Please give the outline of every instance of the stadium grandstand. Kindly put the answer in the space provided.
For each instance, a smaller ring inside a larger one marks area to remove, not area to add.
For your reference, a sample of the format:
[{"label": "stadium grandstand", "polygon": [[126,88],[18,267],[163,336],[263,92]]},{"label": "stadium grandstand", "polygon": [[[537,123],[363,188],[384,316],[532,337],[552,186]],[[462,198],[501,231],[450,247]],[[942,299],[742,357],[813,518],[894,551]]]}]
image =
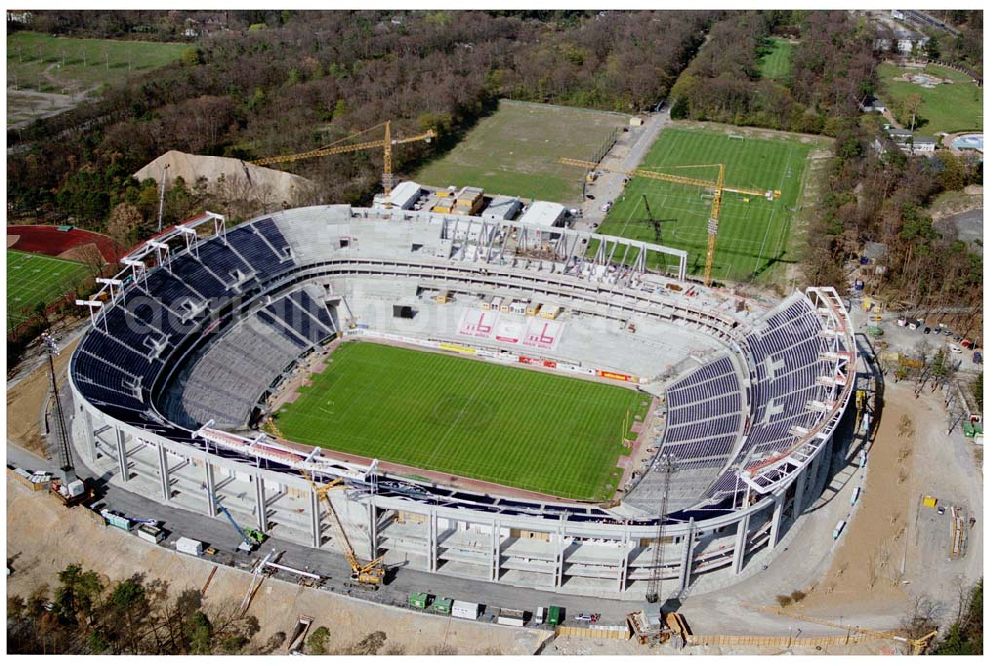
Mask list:
[{"label": "stadium grandstand", "polygon": [[[753,556],[777,548],[824,477],[832,455],[831,437],[847,407],[854,383],[855,341],[843,304],[832,288],[811,287],[776,302],[752,301],[730,289],[707,289],[686,279],[686,253],[661,246],[580,231],[466,216],[334,205],[282,211],[229,228],[221,216],[209,212],[149,240],[122,259],[123,268],[94,298],[77,302],[89,310],[92,324],[73,356],[70,371],[74,402],[73,439],[86,460],[117,483],[162,502],[220,518],[218,501],[259,530],[317,548],[334,548],[331,520],[312,485],[343,477],[352,491],[332,497],[348,527],[365,536],[367,554],[426,571],[585,595],[639,597],[651,575],[670,580],[683,592],[704,576],[739,576]],[[387,340],[447,353],[459,348],[488,364],[545,361],[547,368],[617,382],[659,398],[653,419],[654,443],[609,502],[570,501],[518,490],[423,481],[376,460],[358,460],[283,439],[264,427],[277,397],[340,340]],[[520,298],[542,301],[562,313],[541,336],[526,328],[514,338],[468,331],[466,318]],[[648,273],[645,259],[654,251],[676,258],[673,276]],[[662,564],[655,562],[653,540],[666,536]],[[666,516],[660,512],[664,485],[669,488]]]}]

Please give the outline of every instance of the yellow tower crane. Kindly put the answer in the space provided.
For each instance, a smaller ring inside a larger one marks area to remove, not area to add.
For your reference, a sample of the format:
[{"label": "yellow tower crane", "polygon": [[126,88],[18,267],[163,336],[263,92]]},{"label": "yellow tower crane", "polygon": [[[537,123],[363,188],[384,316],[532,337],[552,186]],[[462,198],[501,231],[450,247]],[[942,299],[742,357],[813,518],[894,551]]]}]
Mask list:
[{"label": "yellow tower crane", "polygon": [[[602,167],[603,170],[623,174],[630,177],[643,177],[678,184],[713,190],[713,197],[707,231],[708,235],[704,279],[706,286],[711,286],[712,282],[711,278],[722,203],[722,194],[726,192],[747,196],[758,196],[773,200],[781,197],[781,190],[766,190],[751,188],[727,187],[725,183],[725,164],[708,164],[704,165],[687,165],[670,167],[675,169],[692,168],[705,168],[714,167],[719,170],[715,181],[662,173],[643,169],[621,170]],[[591,172],[599,166],[597,163],[569,158],[560,158],[559,164],[584,168]]]},{"label": "yellow tower crane", "polygon": [[351,580],[359,584],[377,588],[383,584],[386,571],[381,557],[363,564],[358,558],[351,544],[350,540],[329,496],[329,491],[343,484],[343,479],[337,479],[322,486],[317,485],[306,472],[302,471],[303,476],[309,481],[317,494],[317,498],[325,500],[338,531],[342,549],[351,569]]},{"label": "yellow tower crane", "polygon": [[[392,147],[396,145],[401,145],[421,141],[430,142],[438,135],[432,128],[420,134],[393,139],[391,135],[391,120],[385,122],[349,136],[325,147],[299,153],[266,157],[251,161],[250,163],[263,166],[288,163],[306,159],[361,151],[379,147],[383,148],[383,157],[384,165],[382,181],[384,194],[388,197],[393,187],[393,170]],[[384,138],[343,145],[345,142],[384,126]]]}]

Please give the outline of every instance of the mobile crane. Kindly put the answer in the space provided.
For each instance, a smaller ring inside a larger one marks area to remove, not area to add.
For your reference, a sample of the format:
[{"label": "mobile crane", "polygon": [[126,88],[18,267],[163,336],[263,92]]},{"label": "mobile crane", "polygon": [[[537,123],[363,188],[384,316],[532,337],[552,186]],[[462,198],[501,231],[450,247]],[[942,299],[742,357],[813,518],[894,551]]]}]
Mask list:
[{"label": "mobile crane", "polygon": [[220,499],[216,496],[215,501],[217,506],[240,536],[241,541],[237,549],[247,552],[251,552],[261,545],[265,541],[267,537],[263,532],[255,529],[241,527],[226,507],[222,505]]},{"label": "mobile crane", "polygon": [[[306,159],[361,151],[379,147],[383,147],[383,174],[382,181],[384,194],[388,197],[394,185],[392,149],[393,145],[401,145],[421,141],[429,143],[438,135],[432,128],[420,134],[392,139],[391,132],[391,120],[380,124],[353,134],[325,147],[299,153],[266,157],[251,161],[251,164],[263,166],[288,163]],[[379,128],[384,125],[384,136],[380,139],[343,145],[344,142]]]},{"label": "mobile crane", "polygon": [[325,500],[337,529],[341,547],[351,569],[351,580],[357,584],[377,588],[383,584],[386,570],[381,557],[363,564],[358,558],[350,542],[349,538],[329,496],[329,491],[343,484],[343,479],[336,479],[322,486],[317,485],[304,470],[303,475],[313,487],[319,499]]},{"label": "mobile crane", "polygon": [[[636,176],[712,190],[712,205],[707,227],[708,236],[704,277],[705,286],[712,286],[712,271],[722,203],[723,192],[733,193],[745,196],[759,196],[771,201],[781,197],[781,190],[766,190],[750,188],[729,187],[725,185],[725,164],[707,164],[705,165],[687,165],[670,167],[676,169],[716,167],[718,171],[717,178],[713,181],[677,175],[661,173],[644,169],[620,170],[602,167],[604,170],[623,174],[631,178]],[[591,174],[599,167],[598,163],[564,157],[559,159],[560,164],[584,168]]]}]

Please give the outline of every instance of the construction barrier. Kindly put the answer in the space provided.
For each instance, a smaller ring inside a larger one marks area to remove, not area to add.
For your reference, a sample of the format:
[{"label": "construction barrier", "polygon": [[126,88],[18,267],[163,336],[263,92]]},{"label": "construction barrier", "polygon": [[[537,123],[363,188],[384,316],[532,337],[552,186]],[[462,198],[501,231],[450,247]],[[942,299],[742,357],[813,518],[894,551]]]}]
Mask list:
[{"label": "construction barrier", "polygon": [[694,645],[727,647],[732,646],[749,646],[765,648],[787,649],[792,647],[813,648],[824,648],[862,643],[877,640],[885,640],[884,638],[861,632],[848,635],[811,637],[774,636],[730,635],[687,635],[687,643]]},{"label": "construction barrier", "polygon": [[568,636],[586,638],[600,638],[616,640],[629,640],[631,633],[628,627],[623,625],[607,626],[598,625],[585,627],[562,625],[556,628],[556,636]]}]

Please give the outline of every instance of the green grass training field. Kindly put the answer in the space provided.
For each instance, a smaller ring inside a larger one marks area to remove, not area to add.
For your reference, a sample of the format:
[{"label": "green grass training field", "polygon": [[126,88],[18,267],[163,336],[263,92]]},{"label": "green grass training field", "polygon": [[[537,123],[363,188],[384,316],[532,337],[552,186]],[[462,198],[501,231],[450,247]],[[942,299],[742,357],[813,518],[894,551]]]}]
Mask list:
[{"label": "green grass training field", "polygon": [[791,62],[794,46],[789,40],[781,38],[769,38],[767,47],[759,61],[759,70],[762,77],[778,81],[785,81],[791,73]]},{"label": "green grass training field", "polygon": [[515,102],[502,100],[497,111],[479,121],[458,145],[441,158],[422,168],[413,178],[421,184],[442,187],[451,186],[478,186],[493,194],[502,194],[567,203],[580,200],[579,169],[556,164],[560,157],[591,160],[616,129],[627,126],[628,117],[620,114],[557,106]]},{"label": "green grass training field", "polygon": [[[718,171],[715,166],[679,169],[681,165],[726,164],[725,182],[727,186],[782,191],[777,200],[726,193],[723,198],[712,279],[745,281],[764,277],[778,263],[791,261],[785,250],[794,213],[801,195],[807,155],[815,147],[794,138],[731,138],[723,131],[666,128],[645,158],[643,169],[714,181]],[[700,276],[703,271],[707,240],[707,223],[711,206],[711,190],[634,176],[599,228],[600,233],[657,242],[641,195],[646,195],[653,219],[661,221],[661,244],[688,251],[688,273]],[[650,268],[662,271],[672,267],[675,259],[659,254],[649,256]]]},{"label": "green grass training field", "polygon": [[48,93],[71,93],[122,80],[130,74],[156,69],[177,60],[189,44],[57,37],[33,32],[16,32],[7,36],[7,64],[8,86]]},{"label": "green grass training field", "polygon": [[275,420],[283,436],[296,442],[574,499],[603,500],[611,498],[622,476],[616,460],[628,452],[621,439],[626,413],[644,419],[651,398],[627,388],[431,352],[423,352],[364,342],[347,342],[332,354],[328,366],[300,391],[300,397],[280,410]]},{"label": "green grass training field", "polygon": [[7,250],[7,330],[9,331],[30,317],[39,303],[47,304],[76,287],[82,279],[87,276],[87,268],[84,264],[40,255]]},{"label": "green grass training field", "polygon": [[[887,104],[902,126],[909,128],[909,119],[902,117],[903,100],[913,94],[918,94],[923,100],[917,112],[918,122],[916,133],[924,135],[932,135],[938,132],[952,132],[983,129],[983,90],[977,86],[970,77],[958,71],[931,65],[922,70],[931,76],[950,79],[953,83],[927,88],[912,82],[897,79],[905,73],[919,73],[921,69],[907,69],[884,63],[878,69],[881,82],[883,101]],[[920,118],[927,122],[921,123]]]}]

